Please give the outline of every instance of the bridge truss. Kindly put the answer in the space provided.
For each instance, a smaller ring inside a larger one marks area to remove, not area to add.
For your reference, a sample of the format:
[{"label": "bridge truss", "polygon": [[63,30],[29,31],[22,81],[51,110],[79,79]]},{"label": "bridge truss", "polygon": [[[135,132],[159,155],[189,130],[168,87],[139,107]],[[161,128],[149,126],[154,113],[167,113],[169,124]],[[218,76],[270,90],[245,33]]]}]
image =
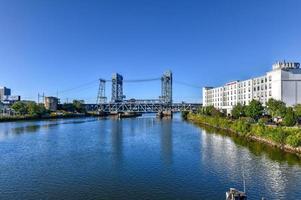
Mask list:
[{"label": "bridge truss", "polygon": [[155,113],[166,110],[170,110],[174,112],[187,111],[196,111],[201,105],[202,104],[192,103],[180,103],[166,104],[158,102],[149,102],[146,101],[142,102],[125,102],[115,103],[93,104],[86,104],[86,107],[88,111],[97,111],[107,113],[131,112],[146,113]]}]

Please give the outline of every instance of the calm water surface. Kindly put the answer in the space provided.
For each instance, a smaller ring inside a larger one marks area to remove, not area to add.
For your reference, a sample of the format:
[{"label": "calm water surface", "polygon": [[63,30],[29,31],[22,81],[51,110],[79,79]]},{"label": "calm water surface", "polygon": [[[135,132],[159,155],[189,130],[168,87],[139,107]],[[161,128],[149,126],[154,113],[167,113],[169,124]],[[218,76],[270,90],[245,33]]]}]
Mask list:
[{"label": "calm water surface", "polygon": [[242,171],[244,171],[249,199],[260,199],[263,195],[267,199],[301,199],[301,162],[296,156],[278,151],[267,146],[252,142],[246,142],[239,138],[231,138],[221,133],[217,133],[207,128],[201,128],[183,121],[177,116],[171,120],[158,120],[152,115],[147,115],[139,118],[118,120],[110,119],[70,119],[39,121],[0,123],[0,199],[10,200],[31,199],[62,199],[66,200],[87,199],[128,199],[132,200],[151,199],[225,199],[225,191],[232,187],[242,188]]}]

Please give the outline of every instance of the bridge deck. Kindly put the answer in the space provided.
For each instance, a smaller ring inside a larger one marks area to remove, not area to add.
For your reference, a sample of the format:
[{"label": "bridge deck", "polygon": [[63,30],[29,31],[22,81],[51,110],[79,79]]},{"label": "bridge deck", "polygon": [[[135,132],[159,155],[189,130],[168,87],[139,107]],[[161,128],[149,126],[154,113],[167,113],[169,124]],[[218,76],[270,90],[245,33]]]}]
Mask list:
[{"label": "bridge deck", "polygon": [[130,112],[151,113],[155,113],[164,110],[170,110],[174,112],[187,111],[193,111],[198,109],[201,105],[202,104],[194,103],[174,103],[170,105],[154,102],[155,103],[141,102],[122,102],[118,103],[114,103],[94,104],[86,104],[86,109],[89,111],[113,112]]}]

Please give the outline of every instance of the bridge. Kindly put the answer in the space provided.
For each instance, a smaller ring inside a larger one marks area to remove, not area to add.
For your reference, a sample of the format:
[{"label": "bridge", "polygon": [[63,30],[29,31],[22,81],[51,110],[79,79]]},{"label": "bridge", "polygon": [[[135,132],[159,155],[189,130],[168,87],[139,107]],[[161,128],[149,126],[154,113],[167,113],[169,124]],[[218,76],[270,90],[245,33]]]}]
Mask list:
[{"label": "bridge", "polygon": [[[99,86],[96,104],[86,104],[87,111],[96,111],[100,113],[121,113],[126,112],[149,113],[157,113],[166,111],[170,112],[191,111],[195,111],[202,105],[198,103],[173,103],[172,93],[173,80],[173,76],[171,71],[167,71],[159,78],[150,79],[128,80],[124,80],[122,75],[114,73],[111,80],[99,79]],[[126,99],[126,97],[123,93],[123,82],[145,82],[148,81],[161,81],[161,95],[156,99]],[[111,82],[112,86],[111,93],[111,100],[107,103],[106,90],[106,82]]]},{"label": "bridge", "polygon": [[129,112],[150,113],[157,113],[161,111],[168,110],[173,111],[171,112],[190,111],[196,111],[201,105],[202,104],[194,103],[173,103],[171,106],[165,105],[161,103],[156,103],[150,102],[144,101],[146,102],[129,102],[111,103],[99,104],[101,105],[95,104],[86,104],[87,111],[88,110],[93,111],[97,110],[101,112],[110,113]]}]

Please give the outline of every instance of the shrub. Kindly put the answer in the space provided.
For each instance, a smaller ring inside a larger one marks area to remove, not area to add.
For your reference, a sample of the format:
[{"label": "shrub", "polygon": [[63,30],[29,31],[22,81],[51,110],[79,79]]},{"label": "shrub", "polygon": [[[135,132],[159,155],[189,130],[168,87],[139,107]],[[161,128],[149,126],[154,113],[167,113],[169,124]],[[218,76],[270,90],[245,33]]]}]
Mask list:
[{"label": "shrub", "polygon": [[188,111],[182,111],[181,113],[181,117],[186,120],[189,113]]},{"label": "shrub", "polygon": [[293,133],[289,135],[286,139],[286,143],[294,147],[296,147],[301,146],[301,133],[299,132],[295,133]]},{"label": "shrub", "polygon": [[245,135],[250,132],[251,128],[250,124],[246,121],[241,119],[234,121],[231,127],[234,131],[243,135]]},{"label": "shrub", "polygon": [[269,122],[269,118],[263,117],[262,119],[261,117],[258,121],[259,124],[263,124],[264,125],[268,123]]},{"label": "shrub", "polygon": [[296,124],[297,118],[292,108],[287,108],[287,111],[283,120],[283,124],[286,126],[294,126]]},{"label": "shrub", "polygon": [[264,130],[266,131],[265,135],[266,135],[275,142],[277,143],[284,144],[287,136],[287,132],[286,131],[285,132],[283,128],[279,127],[275,128],[268,127]]}]

